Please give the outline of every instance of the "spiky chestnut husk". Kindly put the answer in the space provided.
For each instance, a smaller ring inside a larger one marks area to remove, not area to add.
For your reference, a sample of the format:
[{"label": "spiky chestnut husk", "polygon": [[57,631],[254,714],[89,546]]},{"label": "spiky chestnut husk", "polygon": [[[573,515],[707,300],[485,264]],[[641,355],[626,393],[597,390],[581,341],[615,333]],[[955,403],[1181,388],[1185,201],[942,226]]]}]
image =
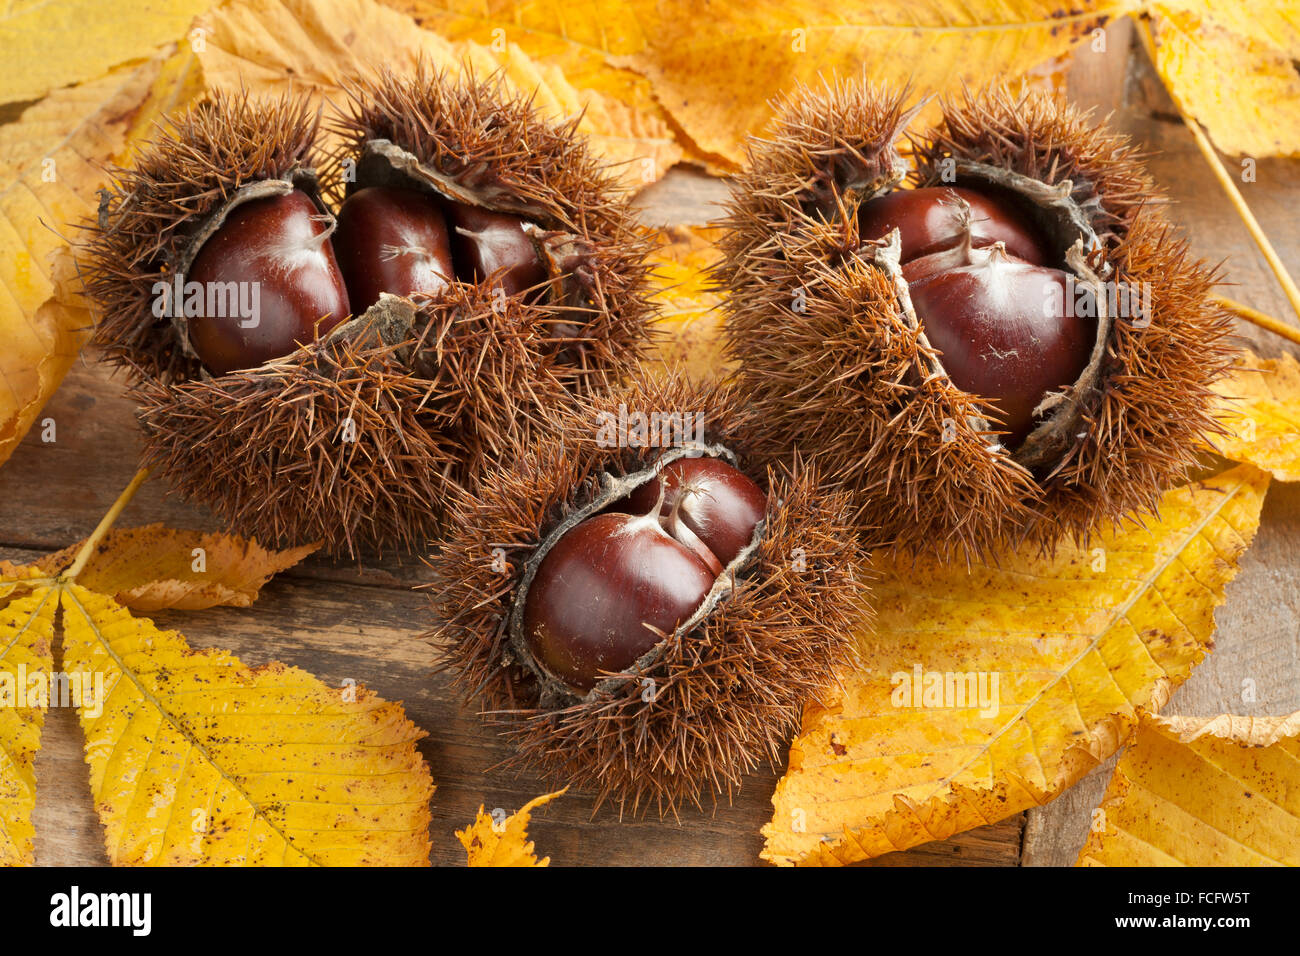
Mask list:
[{"label": "spiky chestnut husk", "polygon": [[853,493],[856,526],[874,542],[911,550],[981,552],[1027,541],[1047,548],[1064,534],[1082,535],[1098,523],[1154,507],[1162,489],[1181,480],[1194,464],[1202,435],[1214,430],[1209,387],[1228,368],[1230,317],[1207,297],[1217,277],[1193,259],[1158,209],[1159,195],[1127,140],[1089,124],[1085,115],[1043,93],[1013,94],[999,86],[943,104],[943,118],[936,130],[913,139],[914,186],[952,182],[949,169],[957,169],[957,185],[984,182],[1010,187],[1029,199],[1040,223],[1056,237],[1068,268],[1081,282],[1150,283],[1151,306],[1147,328],[1113,316],[1102,317],[1091,362],[1074,386],[1042,405],[1043,421],[1016,450],[1000,445],[978,399],[953,385],[918,324],[889,243],[864,241],[858,232],[858,205],[901,184],[910,172],[895,147],[911,117],[902,93],[844,82],[821,91],[800,90],[782,105],[771,136],[751,143],[748,166],[733,186],[717,280],[727,294],[727,337],[760,461],[782,460],[799,446],[814,457],[833,487]]},{"label": "spiky chestnut husk", "polygon": [[540,118],[530,99],[508,89],[501,78],[453,80],[422,58],[409,75],[383,70],[374,81],[359,81],[347,86],[348,105],[333,123],[342,140],[332,158],[345,194],[379,184],[421,189],[456,201],[521,217],[550,274],[550,283],[530,305],[541,313],[551,339],[556,372],[573,393],[586,393],[621,380],[644,352],[650,337],[646,257],[651,239],[637,224],[628,194],[593,156],[577,129],[578,119],[556,124]]},{"label": "spiky chestnut husk", "polygon": [[143,147],[131,166],[115,169],[112,185],[102,192],[97,219],[83,243],[80,258],[86,291],[97,312],[94,340],[108,360],[131,369],[134,375],[164,382],[184,381],[201,376],[202,365],[185,340],[183,322],[153,315],[156,283],[168,282],[192,260],[202,239],[213,232],[233,203],[298,187],[310,195],[326,215],[316,175],[315,143],[319,128],[319,115],[304,98],[286,96],[268,101],[216,91],[211,98],[167,121],[157,138]]},{"label": "spiky chestnut husk", "polygon": [[864,558],[846,522],[846,497],[819,493],[817,474],[798,460],[766,471],[768,511],[749,553],[738,558],[734,590],[724,585],[706,603],[697,625],[689,621],[623,674],[605,679],[583,697],[557,683],[531,662],[510,622],[548,540],[627,492],[627,477],[648,475],[659,450],[602,447],[596,438],[602,413],[617,418],[620,409],[700,411],[705,415],[704,443],[724,455],[743,442],[735,429],[737,397],[729,388],[701,388],[674,377],[653,384],[639,381],[556,412],[554,438],[521,449],[511,465],[488,477],[472,495],[458,494],[448,526],[453,531],[433,559],[435,627],[430,636],[471,703],[517,744],[512,766],[531,765],[551,777],[588,789],[634,813],[656,805],[661,815],[739,789],[743,775],[763,761],[775,763],[807,700],[818,700],[851,657],[854,633],[866,620]]},{"label": "spiky chestnut husk", "polygon": [[[234,204],[298,184],[317,197],[312,151],[318,120],[301,99],[261,101],[218,93],[171,122],[130,168],[119,169],[85,245],[83,260],[88,290],[99,311],[98,339],[111,359],[130,366],[138,383],[147,463],[156,466],[184,495],[209,506],[237,529],[275,543],[321,540],[334,553],[421,545],[436,522],[450,485],[470,485],[500,451],[525,441],[539,410],[568,398],[556,374],[555,323],[568,307],[535,307],[516,297],[504,301],[477,285],[455,283],[432,294],[412,296],[405,326],[392,327],[391,303],[331,332],[328,348],[319,342],[258,368],[212,378],[187,349],[184,324],[153,316],[154,287],[191,261]],[[636,236],[598,263],[591,275],[601,303],[606,286],[640,282],[644,274],[630,263],[641,240]],[[491,116],[486,88],[443,94],[463,105],[462,118]],[[644,302],[633,296],[608,329],[643,328]],[[572,156],[555,144],[549,152],[581,174],[580,145],[571,145]],[[619,337],[612,330],[600,374],[610,371]],[[560,185],[578,201],[597,198],[560,176]],[[340,445],[342,422],[350,417],[357,441]],[[580,284],[589,263],[579,257],[569,281]],[[562,374],[569,385],[587,381],[569,363]],[[591,218],[614,217],[622,228],[633,228],[614,214],[593,209]],[[611,279],[603,264],[616,260],[624,264]],[[536,128],[514,124],[514,131],[538,138]],[[383,325],[387,335],[376,339],[364,330]],[[619,361],[633,361],[638,350],[634,343]]]},{"label": "spiky chestnut husk", "polygon": [[515,299],[501,304],[479,287],[456,284],[433,295],[406,299],[385,295],[373,309],[285,358],[251,370],[171,384],[146,379],[134,386],[144,435],[143,459],[187,498],[205,503],[233,526],[263,541],[322,541],[330,551],[352,554],[391,547],[421,549],[437,531],[443,503],[454,490],[473,486],[491,461],[530,440],[538,428],[538,410],[567,400],[561,384],[547,373],[536,316]]}]

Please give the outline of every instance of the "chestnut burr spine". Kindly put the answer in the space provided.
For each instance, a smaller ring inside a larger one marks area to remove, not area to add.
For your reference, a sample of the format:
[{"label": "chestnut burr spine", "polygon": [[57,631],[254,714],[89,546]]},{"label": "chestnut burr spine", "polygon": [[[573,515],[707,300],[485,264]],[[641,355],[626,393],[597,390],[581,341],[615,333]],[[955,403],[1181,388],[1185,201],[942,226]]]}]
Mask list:
[{"label": "chestnut burr spine", "polygon": [[[526,99],[506,91],[502,81],[451,80],[424,61],[409,75],[354,83],[356,113],[337,121],[345,133],[338,163],[382,132],[421,154],[403,159],[428,164],[450,191],[527,221],[526,240],[557,272],[558,295],[541,303],[510,295],[503,303],[476,283],[452,282],[447,290],[399,288],[416,314],[396,324],[381,295],[372,327],[361,330],[352,320],[327,333],[330,342],[311,342],[256,367],[212,377],[190,350],[184,325],[153,315],[155,285],[187,272],[193,252],[246,204],[300,189],[320,200],[314,151],[319,115],[302,96],[268,100],[220,92],[172,121],[117,179],[83,248],[89,291],[99,307],[97,336],[112,360],[130,367],[138,386],[147,458],[182,491],[268,543],[322,539],[332,552],[420,546],[436,527],[450,485],[472,485],[501,455],[526,442],[545,424],[545,409],[617,380],[636,362],[650,336],[644,252],[649,244],[613,177],[593,159],[574,125],[543,122]],[[328,194],[342,200],[342,175],[335,175]],[[357,441],[342,439],[342,422],[351,419]],[[365,414],[350,415],[348,401],[366,403]]]}]

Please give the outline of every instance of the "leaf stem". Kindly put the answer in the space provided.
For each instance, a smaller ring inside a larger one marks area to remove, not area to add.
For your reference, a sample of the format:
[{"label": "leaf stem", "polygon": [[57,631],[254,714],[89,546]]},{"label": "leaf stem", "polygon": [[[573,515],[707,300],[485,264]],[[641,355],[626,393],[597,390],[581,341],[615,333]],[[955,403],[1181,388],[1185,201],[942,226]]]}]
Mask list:
[{"label": "leaf stem", "polygon": [[[1300,290],[1277,254],[1271,242],[1250,209],[1198,122],[1188,115],[1166,84],[1166,89],[1200,151],[1273,272],[1296,313],[1300,316]],[[1153,66],[1158,71],[1155,44],[1149,17],[1143,15],[1138,32]],[[1297,342],[1289,327],[1271,319],[1271,323],[1256,323],[1267,329]],[[1242,306],[1245,312],[1233,307],[1234,312],[1249,321],[1256,322],[1256,317],[1263,314]]]},{"label": "leaf stem", "polygon": [[142,468],[136,474],[102,518],[92,533],[80,548],[72,565],[60,576],[62,580],[74,581],[84,568],[95,550],[140,487],[150,474],[151,469]]}]

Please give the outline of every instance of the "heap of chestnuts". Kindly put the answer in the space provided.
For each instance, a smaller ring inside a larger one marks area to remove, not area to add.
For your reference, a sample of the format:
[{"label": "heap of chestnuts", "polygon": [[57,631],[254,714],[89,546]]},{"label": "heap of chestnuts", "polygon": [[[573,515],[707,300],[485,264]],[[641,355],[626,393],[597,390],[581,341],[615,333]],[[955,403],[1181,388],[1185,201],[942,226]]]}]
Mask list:
[{"label": "heap of chestnuts", "polygon": [[1210,386],[1230,366],[1229,317],[1209,297],[1216,276],[1192,258],[1159,209],[1159,196],[1128,143],[1047,94],[993,88],[944,105],[940,125],[911,139],[911,168],[896,147],[913,114],[902,96],[856,82],[817,91],[801,90],[782,105],[772,134],[750,146],[749,165],[734,184],[716,279],[727,294],[727,345],[746,404],[758,461],[780,461],[800,449],[817,461],[831,487],[852,492],[856,527],[876,545],[973,553],[1026,542],[1043,547],[1134,511],[1147,510],[1196,463],[1203,436],[1214,429]]},{"label": "heap of chestnuts", "polygon": [[[850,658],[856,630],[864,623],[863,556],[845,523],[846,498],[817,493],[817,475],[801,466],[756,472],[737,451],[736,394],[724,388],[700,388],[677,376],[591,395],[556,415],[555,427],[567,440],[522,447],[510,464],[455,501],[454,531],[434,558],[434,641],[474,702],[514,737],[521,760],[633,810],[655,804],[661,813],[739,787],[743,774],[761,761],[776,762],[806,700],[817,700]],[[610,444],[601,439],[601,423],[616,419],[620,409],[634,415],[702,416],[702,428],[661,441]]]},{"label": "heap of chestnuts", "polygon": [[271,543],[322,541],[333,551],[420,546],[435,532],[450,490],[473,484],[503,450],[527,439],[550,406],[613,381],[637,361],[648,339],[643,238],[625,194],[570,124],[551,124],[498,82],[452,81],[421,62],[411,74],[355,82],[333,120],[340,146],[326,156],[316,150],[320,117],[303,99],[260,100],[218,92],[171,121],[128,168],[119,169],[82,246],[81,265],[97,316],[96,341],[109,358],[131,369],[145,437],[144,459],[186,496],[211,507],[237,530]]}]

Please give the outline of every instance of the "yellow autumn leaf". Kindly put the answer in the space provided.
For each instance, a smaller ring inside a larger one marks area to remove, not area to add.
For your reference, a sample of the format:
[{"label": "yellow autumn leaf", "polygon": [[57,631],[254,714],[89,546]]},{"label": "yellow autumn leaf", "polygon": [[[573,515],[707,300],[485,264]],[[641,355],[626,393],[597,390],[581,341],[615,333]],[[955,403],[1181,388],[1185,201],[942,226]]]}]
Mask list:
[{"label": "yellow autumn leaf", "polygon": [[306,672],[276,662],[251,670],[225,650],[193,651],[177,632],[158,630],[150,620],[136,617],[109,598],[72,583],[62,588],[64,670],[95,677],[95,693],[78,707],[94,801],[105,827],[108,856],[114,865],[426,865],[432,781],[414,743],[424,736],[404,715],[398,704],[383,701],[365,688],[330,689]]},{"label": "yellow autumn leaf", "polygon": [[725,0],[709,4],[707,19],[697,15],[690,0],[632,0],[646,40],[645,50],[612,59],[616,66],[626,66],[650,78],[659,101],[702,153],[735,165],[741,161],[744,134],[761,132],[771,117],[770,101],[799,83],[816,84],[824,77],[868,75],[875,83],[910,84],[919,94],[958,92],[963,84],[978,84],[993,77],[1016,77],[1064,53],[1078,40],[1131,7],[1127,0],[1083,0],[1066,8],[1051,0],[1010,0],[996,4],[973,4],[948,0],[922,5],[904,1],[856,6],[850,10],[816,0]]},{"label": "yellow autumn leaf", "polygon": [[[154,611],[162,609],[196,610],[220,606],[247,607],[255,601],[260,590],[274,575],[300,562],[317,548],[311,545],[282,551],[272,551],[237,536],[172,529],[156,524],[138,528],[111,531],[105,536],[75,580],[85,588],[101,593],[136,611]],[[38,561],[40,567],[54,573],[70,565],[83,544],[79,543]]]},{"label": "yellow autumn leaf", "polygon": [[1300,714],[1283,717],[1250,717],[1226,715],[1210,718],[1143,716],[1127,749],[1121,757],[1078,860],[1079,866],[1300,866]]},{"label": "yellow autumn leaf", "polygon": [[28,865],[33,862],[34,830],[31,820],[36,798],[34,765],[48,704],[48,695],[33,695],[32,677],[39,681],[53,668],[52,643],[57,596],[49,586],[38,588],[12,601],[0,610],[0,866]]},{"label": "yellow autumn leaf", "polygon": [[39,99],[54,90],[101,76],[115,66],[151,56],[156,48],[183,35],[193,17],[209,7],[213,0],[152,0],[148,4],[104,2],[100,0],[14,0],[6,5],[5,17],[0,22],[0,50],[4,51],[5,70],[0,75],[0,103]]},{"label": "yellow autumn leaf", "polygon": [[75,270],[65,241],[94,209],[95,190],[105,180],[101,165],[119,156],[135,112],[161,68],[160,58],[76,86],[59,90],[23,112],[18,120],[0,127],[0,285],[0,340],[6,344],[0,355],[0,463],[7,460],[61,380],[90,334],[91,318],[75,287]]},{"label": "yellow autumn leaf", "polygon": [[154,54],[159,66],[142,102],[135,109],[131,124],[126,135],[126,146],[117,162],[125,165],[131,161],[132,154],[153,137],[164,118],[183,109],[206,91],[200,63],[191,40],[177,44],[165,44]]},{"label": "yellow autumn leaf", "polygon": [[[0,862],[31,862],[32,766],[46,705],[76,706],[84,732],[93,794],[106,831],[109,859],[118,864],[427,864],[432,780],[414,744],[425,735],[405,717],[401,707],[353,684],[334,691],[302,671],[276,662],[251,670],[225,650],[192,651],[180,634],[163,630],[79,582],[86,580],[148,600],[209,606],[214,595],[237,605],[250,602],[268,574],[312,549],[274,554],[237,539],[152,527],[112,534],[110,526],[145,479],[143,470],[133,479],[69,566],[65,552],[28,565],[0,562]],[[200,580],[193,544],[212,562],[214,592]],[[56,629],[62,640],[61,671],[54,672],[50,646]],[[46,686],[48,697],[17,700],[17,688]],[[174,595],[157,585],[175,573]]]},{"label": "yellow autumn leaf", "polygon": [[649,79],[632,70],[611,65],[611,59],[645,50],[647,39],[627,0],[590,0],[576,5],[570,0],[535,0],[526,4],[511,0],[382,0],[386,5],[412,16],[419,25],[453,41],[469,40],[495,48],[507,43],[518,46],[534,60],[558,68],[576,88],[602,93],[659,127],[667,127],[668,115],[658,102]]},{"label": "yellow autumn leaf", "polygon": [[1214,142],[1226,154],[1254,157],[1300,155],[1300,75],[1293,65],[1300,60],[1300,8],[1293,3],[1222,3],[1215,0],[1162,0],[1148,5],[1154,18],[1155,64],[1179,110],[1203,124]]},{"label": "yellow autumn leaf", "polygon": [[844,676],[841,691],[823,707],[809,707],[776,792],[763,857],[776,862],[848,863],[945,837],[1047,802],[1117,750],[1141,707],[1157,710],[1211,648],[1215,609],[1257,527],[1269,476],[1248,464],[1165,494],[1158,518],[1099,536],[1081,547],[1064,542],[1050,559],[1032,552],[999,555],[995,561],[945,565],[933,559],[878,560],[872,598],[876,611],[875,629],[860,638],[861,668]]},{"label": "yellow autumn leaf", "polygon": [[649,95],[680,130],[690,159],[729,169],[742,162],[745,134],[761,132],[771,115],[770,100],[790,90],[797,82],[814,83],[822,77],[868,75],[875,80],[912,84],[916,91],[948,93],[995,76],[1019,76],[1065,53],[1074,42],[1135,6],[1130,0],[1086,0],[1067,8],[1050,0],[1010,0],[996,4],[973,4],[947,0],[921,5],[901,0],[845,8],[814,0],[755,2],[716,0],[703,9],[694,0],[541,0],[386,0],[432,28],[487,44],[497,36],[518,43],[535,58],[560,65],[576,86],[604,91],[646,114]]},{"label": "yellow autumn leaf", "polygon": [[1217,383],[1214,390],[1223,398],[1223,410],[1219,419],[1229,434],[1213,437],[1212,444],[1224,457],[1254,465],[1270,472],[1275,479],[1288,482],[1300,480],[1300,362],[1286,354],[1276,359],[1265,360],[1250,352],[1244,352],[1237,363],[1233,374]]},{"label": "yellow autumn leaf", "polygon": [[590,139],[594,151],[619,167],[632,183],[652,182],[682,155],[667,121],[640,112],[606,93],[575,88],[559,66],[535,62],[517,45],[506,42],[485,45],[469,41],[454,41],[414,26],[410,18],[373,0],[233,0],[196,19],[195,27],[203,32],[204,44],[198,56],[210,87],[246,88],[255,93],[274,93],[296,88],[338,99],[342,80],[386,67],[400,71],[413,65],[421,54],[453,74],[467,68],[484,77],[499,70],[513,88],[532,96],[542,113],[558,120],[582,115],[581,129]]},{"label": "yellow autumn leaf", "polygon": [[469,867],[547,867],[550,861],[549,856],[538,860],[533,842],[528,839],[527,827],[532,811],[566,792],[567,788],[535,798],[514,814],[506,817],[503,811],[497,811],[495,816],[487,813],[481,805],[474,823],[464,831],[455,831],[466,851]]},{"label": "yellow autumn leaf", "polygon": [[657,327],[662,336],[655,341],[649,360],[655,365],[681,369],[701,380],[718,378],[730,368],[722,340],[723,318],[719,308],[721,294],[710,285],[707,270],[721,257],[715,243],[721,229],[701,227],[670,227],[659,235],[659,244],[649,256],[654,299],[660,309]]}]

